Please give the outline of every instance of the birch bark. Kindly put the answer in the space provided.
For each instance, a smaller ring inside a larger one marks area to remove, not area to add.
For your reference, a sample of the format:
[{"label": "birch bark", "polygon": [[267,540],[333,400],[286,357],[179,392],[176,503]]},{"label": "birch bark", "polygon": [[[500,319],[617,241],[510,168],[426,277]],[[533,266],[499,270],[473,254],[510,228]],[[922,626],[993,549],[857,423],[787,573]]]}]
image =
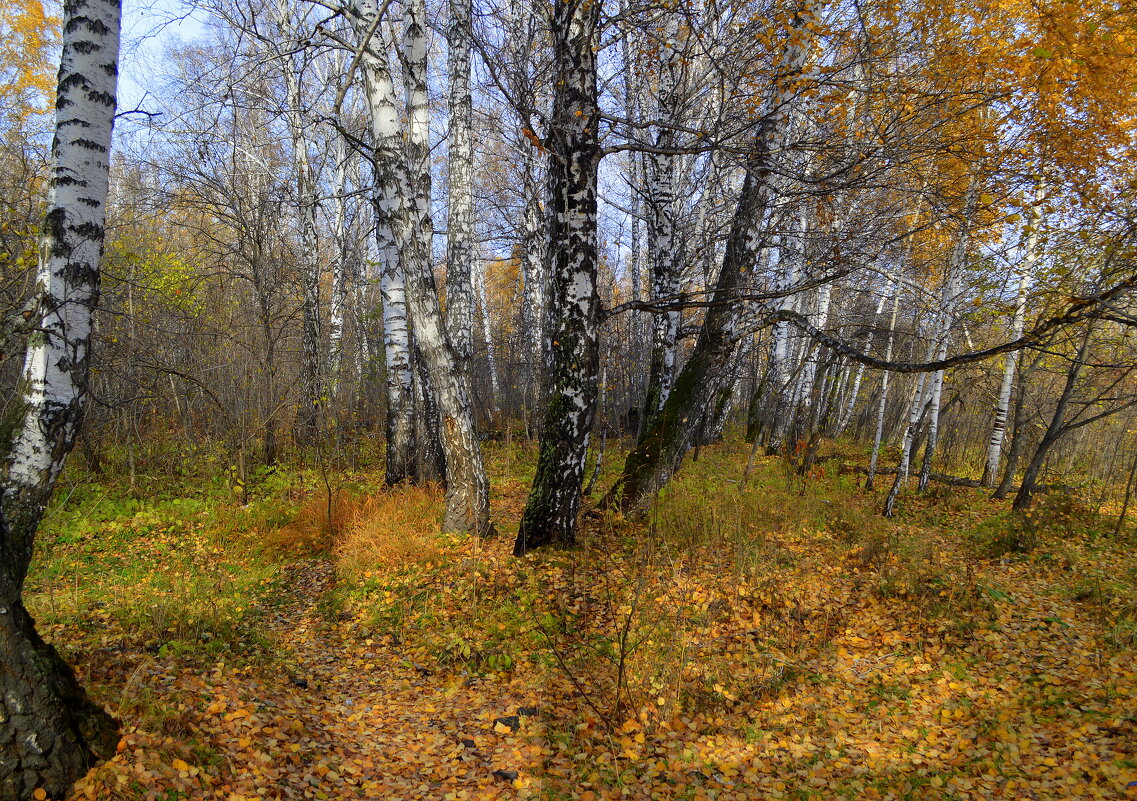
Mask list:
[{"label": "birch bark", "polygon": [[599,298],[597,286],[597,179],[599,160],[596,35],[601,4],[586,0],[554,0],[552,24],[555,66],[554,99],[548,142],[549,236],[549,263],[550,385],[541,436],[537,470],[513,550],[519,556],[534,548],[553,544],[570,545],[575,541],[576,521],[580,508],[588,440],[595,419],[599,361],[598,338]]},{"label": "birch bark", "polygon": [[[669,13],[663,27],[660,54],[655,147],[659,150],[647,155],[647,198],[649,229],[649,252],[651,260],[651,296],[654,301],[678,295],[681,265],[676,238],[675,157],[665,151],[673,149],[675,142],[675,126],[679,121],[679,102],[680,54],[677,46],[678,24],[675,14]],[[641,426],[646,429],[652,425],[671,391],[675,373],[675,358],[680,316],[678,310],[654,315],[653,335],[649,377]]]},{"label": "birch bark", "polygon": [[296,433],[300,442],[312,442],[317,434],[320,410],[324,404],[324,391],[321,359],[320,290],[320,268],[318,256],[316,177],[310,159],[309,122],[302,106],[301,77],[295,54],[299,44],[288,0],[278,0],[277,21],[283,52],[278,59],[285,85],[286,97],[285,115],[293,149],[293,173],[296,211],[299,237],[296,258],[299,267],[302,301],[302,357],[301,398],[297,410]]},{"label": "birch bark", "polygon": [[739,323],[744,306],[736,298],[747,282],[747,271],[753,269],[767,244],[764,226],[775,165],[772,153],[779,151],[787,126],[788,111],[798,93],[794,81],[809,69],[815,40],[809,25],[819,20],[823,4],[816,2],[805,5],[795,16],[794,29],[787,44],[784,65],[785,80],[778,83],[769,97],[768,111],[756,127],[752,154],[744,164],[744,177],[710,307],[691,356],[678,378],[654,425],[645,427],[627,458],[621,476],[611,495],[625,511],[639,511],[670,478],[683,458],[710,402],[720,387],[737,344]]},{"label": "birch bark", "polygon": [[117,723],[87,697],[72,671],[51,645],[41,639],[22,601],[22,588],[31,559],[35,533],[83,418],[88,394],[92,317],[98,302],[112,129],[115,111],[121,9],[117,0],[68,0],[63,7],[63,33],[48,205],[41,240],[36,292],[38,325],[28,340],[20,389],[23,403],[5,452],[0,455],[0,800],[25,801],[38,789],[53,797],[63,797],[94,761],[114,755]]},{"label": "birch bark", "polygon": [[[874,483],[883,434],[887,404],[889,395],[891,374],[889,371],[884,371],[881,378],[881,395],[877,411],[876,425],[867,478],[865,486],[866,490],[872,490]],[[896,281],[893,288],[892,305],[888,335],[884,352],[884,361],[889,361],[892,357],[900,296],[900,282]]]},{"label": "birch bark", "polygon": [[449,106],[449,149],[448,154],[449,176],[446,271],[446,328],[453,350],[456,367],[469,384],[471,380],[473,344],[474,312],[473,173],[472,106],[470,83],[471,56],[470,29],[472,10],[471,0],[449,0],[450,18],[447,33],[448,46]]},{"label": "birch bark", "polygon": [[[984,471],[981,481],[983,487],[994,488],[997,480],[1006,430],[1018,357],[1018,351],[1011,351],[1005,357],[1004,370],[997,400]],[[1027,294],[1040,253],[1039,244],[1043,202],[1045,198],[1045,189],[1040,186],[1037,190],[1025,239],[1023,261],[1019,269],[1019,282],[1011,330],[1011,340],[1022,337],[1025,325]]]},{"label": "birch bark", "polygon": [[432,220],[430,210],[430,182],[429,101],[427,78],[428,44],[424,0],[410,0],[405,4],[401,47],[407,123],[405,138],[399,128],[393,85],[385,56],[376,42],[363,41],[377,29],[379,9],[373,0],[358,0],[345,8],[360,41],[375,143],[377,190],[393,189],[376,203],[377,211],[390,226],[404,276],[406,299],[417,345],[429,374],[430,389],[437,404],[441,438],[446,464],[446,505],[442,530],[486,535],[490,530],[488,488],[480,447],[475,434],[469,384],[457,367],[445,329],[431,265]]}]

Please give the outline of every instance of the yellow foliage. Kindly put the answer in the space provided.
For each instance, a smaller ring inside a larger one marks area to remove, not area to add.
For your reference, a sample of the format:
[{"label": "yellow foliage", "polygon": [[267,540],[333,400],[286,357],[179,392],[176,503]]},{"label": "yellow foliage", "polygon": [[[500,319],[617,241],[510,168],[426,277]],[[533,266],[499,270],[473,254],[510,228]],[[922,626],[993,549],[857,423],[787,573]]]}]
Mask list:
[{"label": "yellow foliage", "polygon": [[59,38],[60,21],[58,17],[48,14],[40,0],[0,0],[0,111],[0,123],[6,131],[23,130],[31,116],[45,113],[51,108],[55,83],[55,70],[54,57]]}]

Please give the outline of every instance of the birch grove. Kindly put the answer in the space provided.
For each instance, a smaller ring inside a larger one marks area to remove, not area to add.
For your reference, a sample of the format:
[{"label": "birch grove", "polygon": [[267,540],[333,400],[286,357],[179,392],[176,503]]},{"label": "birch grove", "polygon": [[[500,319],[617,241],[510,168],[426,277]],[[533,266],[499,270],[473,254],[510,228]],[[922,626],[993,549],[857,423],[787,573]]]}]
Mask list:
[{"label": "birch grove", "polygon": [[[115,723],[89,700],[57,653],[40,639],[21,597],[38,527],[73,444],[88,470],[120,469],[133,493],[159,469],[183,475],[216,466],[237,510],[247,510],[278,469],[298,465],[319,502],[329,553],[344,538],[354,492],[443,498],[437,526],[455,542],[508,530],[515,557],[587,543],[652,514],[686,464],[745,448],[738,496],[758,491],[752,476],[776,469],[804,497],[821,477],[838,475],[894,527],[935,498],[938,483],[1015,501],[1005,512],[1019,522],[1055,487],[1097,494],[1098,509],[1120,508],[1119,533],[1132,506],[1137,252],[1131,15],[1006,4],[975,10],[958,3],[846,4],[799,0],[682,4],[555,0],[546,7],[519,0],[358,0],[201,3],[194,37],[168,41],[133,110],[121,112],[111,161],[121,9],[102,0],[65,0],[55,126],[35,132],[31,109],[0,109],[0,357],[0,629],[0,800],[63,796],[114,737]],[[526,485],[491,494],[490,475],[506,486],[520,464]],[[418,531],[391,548],[414,550]]]}]

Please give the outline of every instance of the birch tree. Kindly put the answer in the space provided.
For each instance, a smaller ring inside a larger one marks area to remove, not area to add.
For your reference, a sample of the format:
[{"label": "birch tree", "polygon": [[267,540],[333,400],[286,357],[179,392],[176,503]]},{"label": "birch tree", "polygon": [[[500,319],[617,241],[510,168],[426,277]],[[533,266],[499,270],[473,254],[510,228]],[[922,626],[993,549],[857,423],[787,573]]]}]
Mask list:
[{"label": "birch tree", "polygon": [[449,94],[448,183],[448,199],[446,275],[446,327],[453,349],[457,369],[470,381],[473,348],[474,304],[473,274],[475,257],[473,238],[473,149],[472,134],[473,114],[470,84],[471,56],[470,30],[472,11],[472,0],[449,0],[450,17],[447,30]]},{"label": "birch tree", "polygon": [[378,218],[390,229],[405,283],[405,292],[416,344],[425,362],[440,422],[440,431],[446,466],[446,508],[442,530],[486,534],[490,529],[487,481],[475,430],[468,378],[459,370],[445,329],[431,265],[433,225],[431,213],[427,22],[423,0],[409,0],[405,4],[400,48],[405,94],[405,132],[400,126],[394,86],[386,55],[374,35],[381,21],[381,9],[371,0],[359,0],[344,7],[357,39],[371,118],[374,150]]},{"label": "birch tree", "polygon": [[109,758],[117,741],[116,722],[90,700],[56,650],[41,639],[23,603],[22,588],[32,556],[35,533],[80,426],[88,396],[92,314],[98,302],[112,126],[115,112],[121,5],[115,0],[68,0],[63,7],[63,49],[59,72],[50,196],[41,241],[34,328],[29,333],[19,391],[23,401],[7,435],[0,476],[0,800],[23,801],[39,789],[52,797],[63,797],[96,758]]},{"label": "birch tree", "polygon": [[548,150],[549,252],[550,379],[535,479],[522,517],[514,549],[516,556],[547,544],[573,544],[581,499],[588,442],[595,418],[599,368],[598,327],[600,309],[597,282],[597,175],[600,157],[596,43],[600,4],[589,0],[553,0],[552,25],[555,67],[553,108],[545,146]]},{"label": "birch tree", "polygon": [[[1030,212],[1028,225],[1024,237],[1022,261],[1018,268],[1018,283],[1010,334],[1011,340],[1021,337],[1025,325],[1027,297],[1035,266],[1039,258],[1042,206],[1045,199],[1045,189],[1039,185]],[[1003,443],[1005,437],[1018,358],[1018,351],[1012,351],[1006,355],[987,452],[987,456],[981,481],[983,487],[994,488],[998,479]]]},{"label": "birch tree", "polygon": [[305,51],[301,48],[293,15],[293,4],[287,0],[278,0],[276,21],[279,34],[277,60],[285,88],[285,117],[292,145],[294,198],[298,230],[296,256],[299,267],[302,302],[302,358],[301,395],[297,415],[297,438],[303,442],[311,442],[315,437],[324,396],[321,350],[321,310],[317,215],[317,176],[311,161],[311,121],[303,106],[302,75],[302,58]]},{"label": "birch tree", "polygon": [[692,353],[653,426],[645,427],[627,458],[621,476],[612,493],[624,510],[637,510],[667,482],[689,447],[701,420],[722,382],[743,331],[740,326],[743,305],[737,301],[747,282],[746,273],[759,263],[761,251],[769,246],[762,225],[766,218],[776,164],[774,155],[783,147],[790,107],[799,90],[799,82],[810,63],[816,42],[813,28],[819,24],[822,3],[813,2],[799,9],[786,33],[785,52],[775,87],[770,92],[764,113],[756,127],[722,263],[706,317]]}]

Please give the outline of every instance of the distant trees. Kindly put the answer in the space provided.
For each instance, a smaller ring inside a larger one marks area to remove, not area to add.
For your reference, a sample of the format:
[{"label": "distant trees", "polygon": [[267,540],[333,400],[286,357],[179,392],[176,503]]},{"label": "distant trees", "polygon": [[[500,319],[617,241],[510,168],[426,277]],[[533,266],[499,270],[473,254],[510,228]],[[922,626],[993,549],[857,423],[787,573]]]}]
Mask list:
[{"label": "distant trees", "polygon": [[[886,473],[898,509],[911,472],[917,492],[944,471],[1001,485],[1008,461],[1029,465],[1041,435],[1032,423],[1054,412],[1064,368],[1038,349],[1059,347],[1105,308],[1085,278],[1095,250],[1126,226],[1105,210],[1131,207],[1127,110],[1115,72],[1130,70],[1122,39],[1108,38],[1124,18],[1095,5],[1096,28],[1060,9],[1001,6],[980,20],[961,3],[841,4],[771,0],[693,8],[566,1],[544,8],[518,2],[424,6],[414,0],[247,4],[217,0],[209,40],[172,52],[177,97],[147,129],[147,153],[125,153],[110,214],[122,227],[109,252],[108,303],[127,310],[104,321],[96,431],[120,432],[130,461],[147,425],[190,446],[212,438],[242,478],[288,452],[330,454],[370,438],[382,444],[388,482],[445,480],[449,530],[488,531],[487,488],[476,424],[541,438],[535,479],[516,550],[574,541],[589,450],[619,433],[636,437],[610,498],[629,512],[647,507],[693,449],[731,435],[743,417],[754,451],[781,454],[807,475],[826,438],[842,437],[865,446],[873,485]],[[1025,335],[1035,352],[998,351],[999,363],[952,360]],[[1090,397],[1106,375],[1086,364],[1071,403]],[[1126,256],[1117,248],[1102,293],[1124,282]],[[1118,331],[1127,291],[1109,301]],[[5,288],[21,309],[21,272]],[[1061,227],[1089,237],[1078,252]],[[1063,317],[1086,296],[1094,309]]]}]

